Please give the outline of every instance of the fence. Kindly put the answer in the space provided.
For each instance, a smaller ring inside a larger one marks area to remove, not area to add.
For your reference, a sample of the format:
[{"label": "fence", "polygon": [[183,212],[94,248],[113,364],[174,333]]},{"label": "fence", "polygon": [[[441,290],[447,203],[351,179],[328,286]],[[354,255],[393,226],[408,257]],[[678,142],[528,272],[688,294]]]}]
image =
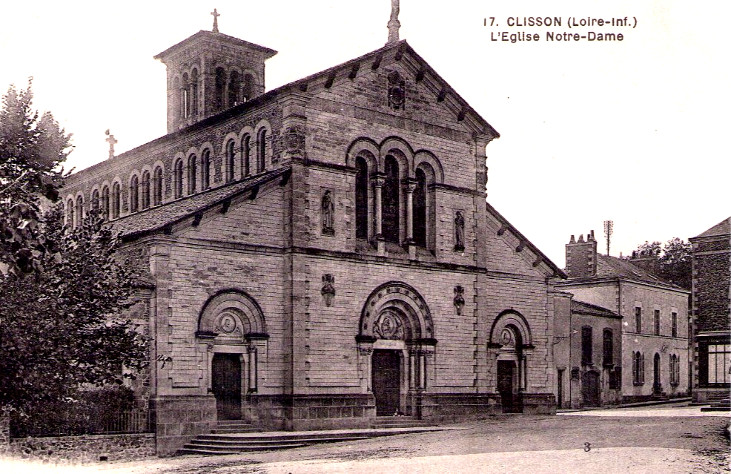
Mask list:
[{"label": "fence", "polygon": [[151,431],[151,412],[144,410],[110,411],[95,410],[91,411],[77,411],[58,413],[52,416],[11,417],[11,437],[42,436],[54,436],[100,434],[122,434],[147,433]]}]

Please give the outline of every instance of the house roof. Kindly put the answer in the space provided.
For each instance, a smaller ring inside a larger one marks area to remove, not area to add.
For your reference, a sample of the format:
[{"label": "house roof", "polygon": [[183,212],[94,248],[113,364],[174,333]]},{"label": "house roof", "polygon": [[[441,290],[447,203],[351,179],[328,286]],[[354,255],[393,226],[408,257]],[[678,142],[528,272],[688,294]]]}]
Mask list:
[{"label": "house roof", "polygon": [[581,314],[593,316],[622,319],[622,316],[606,308],[588,303],[572,299],[571,302],[571,312]]},{"label": "house roof", "polygon": [[132,214],[111,222],[113,230],[126,240],[131,240],[146,234],[161,230],[169,226],[182,221],[234,197],[247,192],[257,192],[260,186],[281,177],[283,180],[288,178],[291,171],[288,167],[270,171],[258,176],[251,177],[197,194]]},{"label": "house roof", "polygon": [[494,216],[500,223],[508,229],[526,246],[552,269],[554,273],[554,275],[563,278],[567,278],[566,273],[556,265],[542,252],[534,245],[503,216],[492,206],[486,202],[486,206],[487,212]]},{"label": "house roof", "polygon": [[722,221],[694,238],[713,237],[727,235],[731,234],[731,217],[730,217],[723,220]]}]

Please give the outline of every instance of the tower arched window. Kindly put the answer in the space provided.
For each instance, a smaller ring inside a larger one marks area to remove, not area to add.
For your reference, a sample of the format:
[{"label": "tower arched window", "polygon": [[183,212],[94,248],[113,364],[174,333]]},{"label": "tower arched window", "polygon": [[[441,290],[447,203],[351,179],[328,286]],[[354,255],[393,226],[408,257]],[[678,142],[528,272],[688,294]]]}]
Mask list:
[{"label": "tower arched window", "polygon": [[183,163],[182,158],[175,162],[174,173],[174,197],[178,198],[182,197],[183,191]]},{"label": "tower arched window", "polygon": [[229,182],[234,179],[235,153],[235,144],[234,140],[228,140],[226,147],[226,181]]},{"label": "tower arched window", "polygon": [[120,216],[121,208],[121,187],[119,183],[115,182],[112,188],[112,218],[115,219]]},{"label": "tower arched window", "polygon": [[232,71],[230,75],[229,83],[228,88],[228,107],[233,107],[239,104],[239,94],[241,87],[241,81],[240,76],[237,71]]},{"label": "tower arched window", "polygon": [[356,158],[356,197],[355,201],[356,223],[356,238],[361,239],[368,239],[368,192],[369,180],[367,160],[360,156]]},{"label": "tower arched window", "polygon": [[196,68],[191,71],[189,90],[190,115],[194,117],[198,115],[198,72]]},{"label": "tower arched window", "polygon": [[103,186],[101,196],[101,210],[103,220],[108,220],[110,216],[110,192],[108,186]]},{"label": "tower arched window", "polygon": [[139,209],[139,179],[135,174],[130,181],[130,212],[137,212]]},{"label": "tower arched window", "polygon": [[186,72],[182,77],[181,85],[180,102],[181,118],[188,118],[190,115],[190,98],[189,81],[189,77]]},{"label": "tower arched window", "polygon": [[142,209],[148,209],[150,206],[151,188],[150,190],[151,184],[150,175],[149,171],[144,171],[142,175],[141,186],[141,205]]},{"label": "tower arched window", "polygon": [[387,155],[385,161],[385,178],[382,193],[382,232],[385,240],[391,242],[398,243],[400,231],[399,221],[400,215],[400,189],[399,166],[397,161],[393,156]]},{"label": "tower arched window", "polygon": [[254,77],[250,74],[245,74],[244,77],[242,89],[242,102],[245,102],[253,98],[254,88]]},{"label": "tower arched window", "polygon": [[242,168],[242,172],[244,177],[249,176],[251,172],[250,165],[251,167],[251,138],[249,135],[245,135],[241,142],[241,152]]},{"label": "tower arched window", "polygon": [[71,198],[67,201],[66,208],[66,223],[67,227],[72,228],[74,227],[74,202]]},{"label": "tower arched window", "polygon": [[208,189],[210,186],[210,169],[211,165],[210,160],[210,150],[207,149],[203,151],[201,161],[201,189],[204,190]]},{"label": "tower arched window", "polygon": [[188,159],[188,194],[190,195],[196,193],[197,169],[197,158],[195,154],[191,154]]},{"label": "tower arched window", "polygon": [[76,200],[76,210],[75,223],[76,227],[81,227],[83,221],[84,215],[84,204],[82,196],[78,196]]},{"label": "tower arched window", "polygon": [[215,71],[215,85],[214,106],[216,111],[221,111],[224,107],[224,95],[226,83],[226,75],[225,70],[221,67],[217,67]]},{"label": "tower arched window", "polygon": [[153,201],[154,205],[158,205],[162,204],[163,192],[163,173],[162,168],[158,166],[154,171],[154,184]]},{"label": "tower arched window", "polygon": [[261,129],[258,134],[257,141],[257,172],[260,173],[265,170],[267,149],[266,141],[267,139],[267,129]]}]

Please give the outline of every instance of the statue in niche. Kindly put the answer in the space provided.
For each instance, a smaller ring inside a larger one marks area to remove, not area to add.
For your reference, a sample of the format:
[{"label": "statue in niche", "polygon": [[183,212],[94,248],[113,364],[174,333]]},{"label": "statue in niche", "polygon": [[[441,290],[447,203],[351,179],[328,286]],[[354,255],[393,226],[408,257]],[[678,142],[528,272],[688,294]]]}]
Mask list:
[{"label": "statue in niche", "polygon": [[455,242],[454,251],[464,251],[464,227],[465,223],[464,218],[461,211],[457,211],[454,221],[455,227]]},{"label": "statue in niche", "polygon": [[327,190],[324,194],[322,200],[321,208],[322,218],[322,230],[323,234],[330,235],[334,235],[334,205],[332,197],[331,191]]}]

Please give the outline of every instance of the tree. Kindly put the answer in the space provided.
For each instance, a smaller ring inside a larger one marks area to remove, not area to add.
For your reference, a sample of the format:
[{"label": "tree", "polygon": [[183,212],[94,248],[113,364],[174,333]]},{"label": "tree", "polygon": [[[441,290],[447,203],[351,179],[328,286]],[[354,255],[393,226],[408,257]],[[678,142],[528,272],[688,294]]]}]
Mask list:
[{"label": "tree", "polygon": [[690,290],[692,283],[691,248],[691,244],[675,236],[663,245],[659,241],[641,243],[632,254],[632,258],[646,258],[650,257],[655,259],[657,264],[657,272],[658,276],[667,281],[686,289]]},{"label": "tree", "polygon": [[66,159],[71,150],[70,138],[47,111],[42,116],[31,108],[33,96],[30,79],[27,89],[19,92],[12,84],[3,98],[3,107],[0,113],[0,274],[23,274],[38,270],[39,257],[45,250],[43,238],[39,235],[40,212],[39,201],[44,198],[54,201],[58,198],[58,189],[62,183],[63,170],[60,166]]},{"label": "tree", "polygon": [[0,274],[3,296],[0,300],[0,407],[25,411],[39,405],[71,400],[81,386],[121,383],[124,367],[133,370],[142,368],[146,362],[146,340],[136,329],[133,322],[121,316],[132,302],[130,298],[133,287],[131,276],[119,253],[119,242],[95,212],[90,212],[79,227],[65,227],[61,205],[55,205],[43,215],[39,203],[45,197],[54,198],[64,175],[59,166],[68,154],[69,138],[48,113],[39,118],[31,108],[32,93],[29,89],[18,93],[12,86],[5,97],[0,115],[0,224],[2,231],[0,242],[0,262],[5,263],[5,271]]}]

